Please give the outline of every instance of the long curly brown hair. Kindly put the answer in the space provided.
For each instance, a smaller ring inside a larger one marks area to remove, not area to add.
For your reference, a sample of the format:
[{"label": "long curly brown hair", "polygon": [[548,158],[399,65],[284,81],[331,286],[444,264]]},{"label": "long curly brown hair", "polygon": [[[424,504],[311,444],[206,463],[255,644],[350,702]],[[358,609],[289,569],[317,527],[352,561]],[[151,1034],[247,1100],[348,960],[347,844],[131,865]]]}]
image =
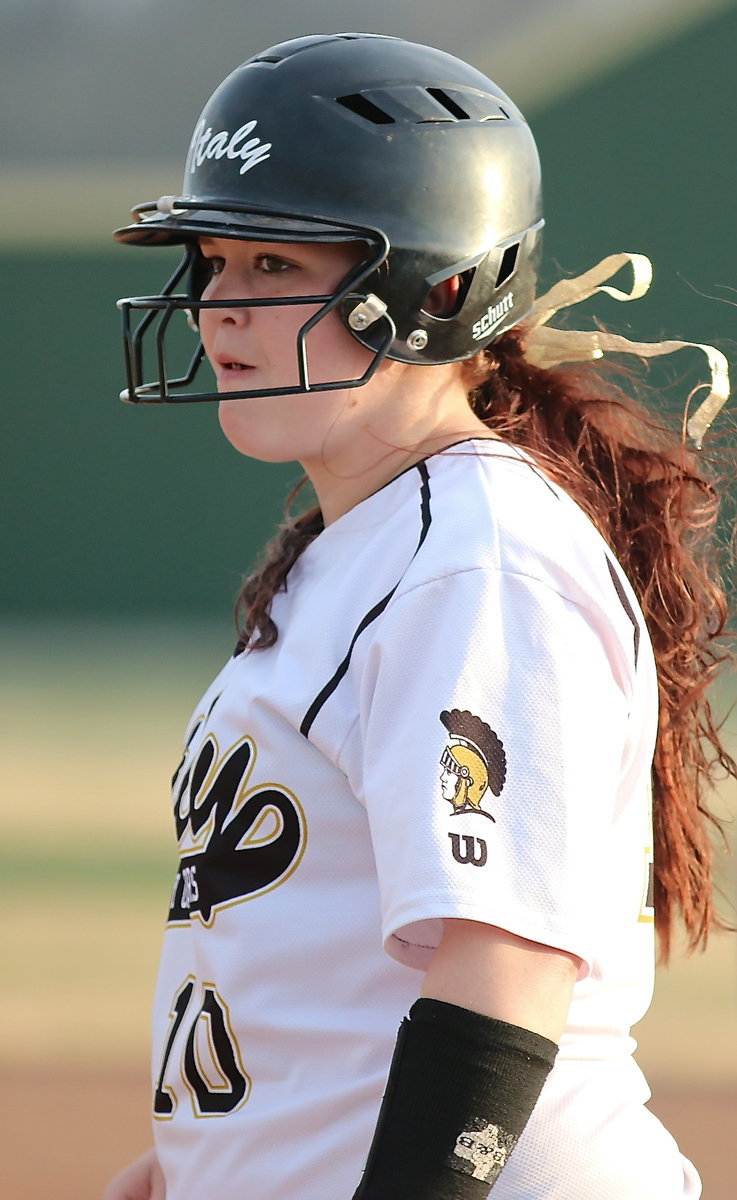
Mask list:
[{"label": "long curly brown hair", "polygon": [[[493,432],[530,453],[545,471],[577,501],[612,548],[637,593],[653,643],[660,688],[659,730],[653,769],[655,912],[662,957],[667,959],[677,916],[680,912],[690,949],[705,946],[711,928],[724,926],[713,905],[713,834],[720,824],[708,805],[716,779],[737,776],[737,765],[726,750],[709,703],[709,687],[731,654],[725,589],[721,581],[717,529],[721,490],[704,454],[688,447],[680,429],[633,400],[626,388],[593,367],[536,368],[524,358],[524,330],[518,327],[463,365],[472,410]],[[262,564],[246,581],[235,604],[241,644],[259,650],[273,645],[279,634],[270,613],[272,596],[286,588],[287,574],[299,556],[324,527],[319,507],[313,507],[286,521],[266,551]]]}]

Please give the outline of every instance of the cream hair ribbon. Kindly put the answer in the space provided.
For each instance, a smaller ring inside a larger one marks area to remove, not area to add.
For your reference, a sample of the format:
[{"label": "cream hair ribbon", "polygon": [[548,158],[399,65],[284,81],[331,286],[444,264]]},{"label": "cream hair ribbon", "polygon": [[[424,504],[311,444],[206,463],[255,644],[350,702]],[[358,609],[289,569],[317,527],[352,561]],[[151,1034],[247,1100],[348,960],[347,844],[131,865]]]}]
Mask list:
[{"label": "cream hair ribbon", "polygon": [[[700,450],[704,435],[729,398],[730,392],[729,368],[725,355],[711,345],[680,340],[671,340],[652,343],[633,342],[622,336],[599,331],[566,330],[547,327],[548,320],[562,309],[580,302],[596,293],[605,293],[617,300],[624,302],[641,298],[649,289],[652,279],[652,264],[646,256],[633,253],[621,253],[606,257],[590,270],[575,278],[561,280],[537,300],[525,325],[525,357],[534,367],[549,368],[570,362],[597,360],[607,352],[628,353],[647,358],[662,356],[684,348],[698,348],[706,354],[711,373],[711,383],[699,386],[708,389],[708,394],[696,411],[687,421],[687,432]],[[627,263],[633,268],[633,285],[629,293],[608,285],[608,281]]]}]

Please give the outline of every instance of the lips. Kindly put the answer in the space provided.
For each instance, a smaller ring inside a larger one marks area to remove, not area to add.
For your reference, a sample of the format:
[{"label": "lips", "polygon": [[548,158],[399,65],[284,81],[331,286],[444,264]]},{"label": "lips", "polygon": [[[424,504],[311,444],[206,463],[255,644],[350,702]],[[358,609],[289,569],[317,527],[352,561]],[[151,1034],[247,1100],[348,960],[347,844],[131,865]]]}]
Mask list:
[{"label": "lips", "polygon": [[253,369],[253,365],[237,359],[231,358],[226,354],[219,354],[216,359],[216,371],[222,378],[227,378]]}]

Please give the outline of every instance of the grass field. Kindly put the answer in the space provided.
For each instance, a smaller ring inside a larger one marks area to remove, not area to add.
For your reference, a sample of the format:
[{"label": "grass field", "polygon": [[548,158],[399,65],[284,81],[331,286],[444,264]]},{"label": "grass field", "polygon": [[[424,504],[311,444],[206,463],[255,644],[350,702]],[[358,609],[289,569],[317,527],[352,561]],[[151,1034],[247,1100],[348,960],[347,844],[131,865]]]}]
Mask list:
[{"label": "grass field", "polygon": [[2,630],[2,728],[5,787],[0,818],[0,886],[14,915],[4,929],[6,968],[0,1003],[0,1062],[10,1065],[60,1064],[123,1063],[147,1056],[149,999],[175,860],[167,794],[169,778],[180,757],[183,726],[214,665],[227,656],[233,640],[229,631],[180,625],[173,634],[153,626],[66,626],[54,630],[18,623]]},{"label": "grass field", "polygon": [[[6,1161],[11,1149],[16,1153],[15,1182],[7,1200],[48,1200],[38,1162],[24,1165],[23,1091],[59,1093],[48,1123],[66,1131],[77,1104],[104,1159],[97,1170],[113,1169],[135,1150],[144,1127],[149,1004],[175,858],[167,798],[168,780],[180,754],[182,730],[193,704],[233,644],[227,618],[221,627],[190,625],[41,625],[18,622],[0,627],[2,732],[5,787],[0,812],[0,882],[3,904],[3,987],[0,993],[0,1064],[15,1114],[4,1127]],[[656,1095],[693,1096],[694,1107],[718,1095],[737,1105],[737,937],[717,936],[705,955],[676,962],[660,974],[654,1005],[638,1029],[639,1061],[654,1082]],[[95,1198],[79,1179],[73,1156],[65,1166],[54,1166],[54,1200]],[[734,912],[735,862],[723,874]],[[737,811],[734,793],[719,798],[725,813]],[[116,1105],[135,1115],[124,1133]],[[706,1200],[728,1200],[714,1192]],[[28,1189],[20,1187],[30,1170]]]}]

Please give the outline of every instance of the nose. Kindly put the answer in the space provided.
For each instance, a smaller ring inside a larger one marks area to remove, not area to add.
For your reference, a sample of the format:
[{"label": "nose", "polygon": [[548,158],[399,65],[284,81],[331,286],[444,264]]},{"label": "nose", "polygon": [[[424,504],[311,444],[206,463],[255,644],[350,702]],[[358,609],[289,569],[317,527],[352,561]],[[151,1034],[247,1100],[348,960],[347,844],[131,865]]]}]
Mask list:
[{"label": "nose", "polygon": [[220,313],[221,321],[225,324],[230,324],[236,326],[243,326],[247,323],[248,315],[248,309],[241,307],[225,308],[215,311]]},{"label": "nose", "polygon": [[212,277],[202,293],[202,300],[217,301],[217,306],[211,309],[201,309],[201,315],[207,319],[211,316],[220,322],[225,324],[242,325],[246,324],[250,315],[250,309],[229,303],[235,300],[249,300],[247,290],[242,280],[229,273],[226,269],[218,275]]}]

